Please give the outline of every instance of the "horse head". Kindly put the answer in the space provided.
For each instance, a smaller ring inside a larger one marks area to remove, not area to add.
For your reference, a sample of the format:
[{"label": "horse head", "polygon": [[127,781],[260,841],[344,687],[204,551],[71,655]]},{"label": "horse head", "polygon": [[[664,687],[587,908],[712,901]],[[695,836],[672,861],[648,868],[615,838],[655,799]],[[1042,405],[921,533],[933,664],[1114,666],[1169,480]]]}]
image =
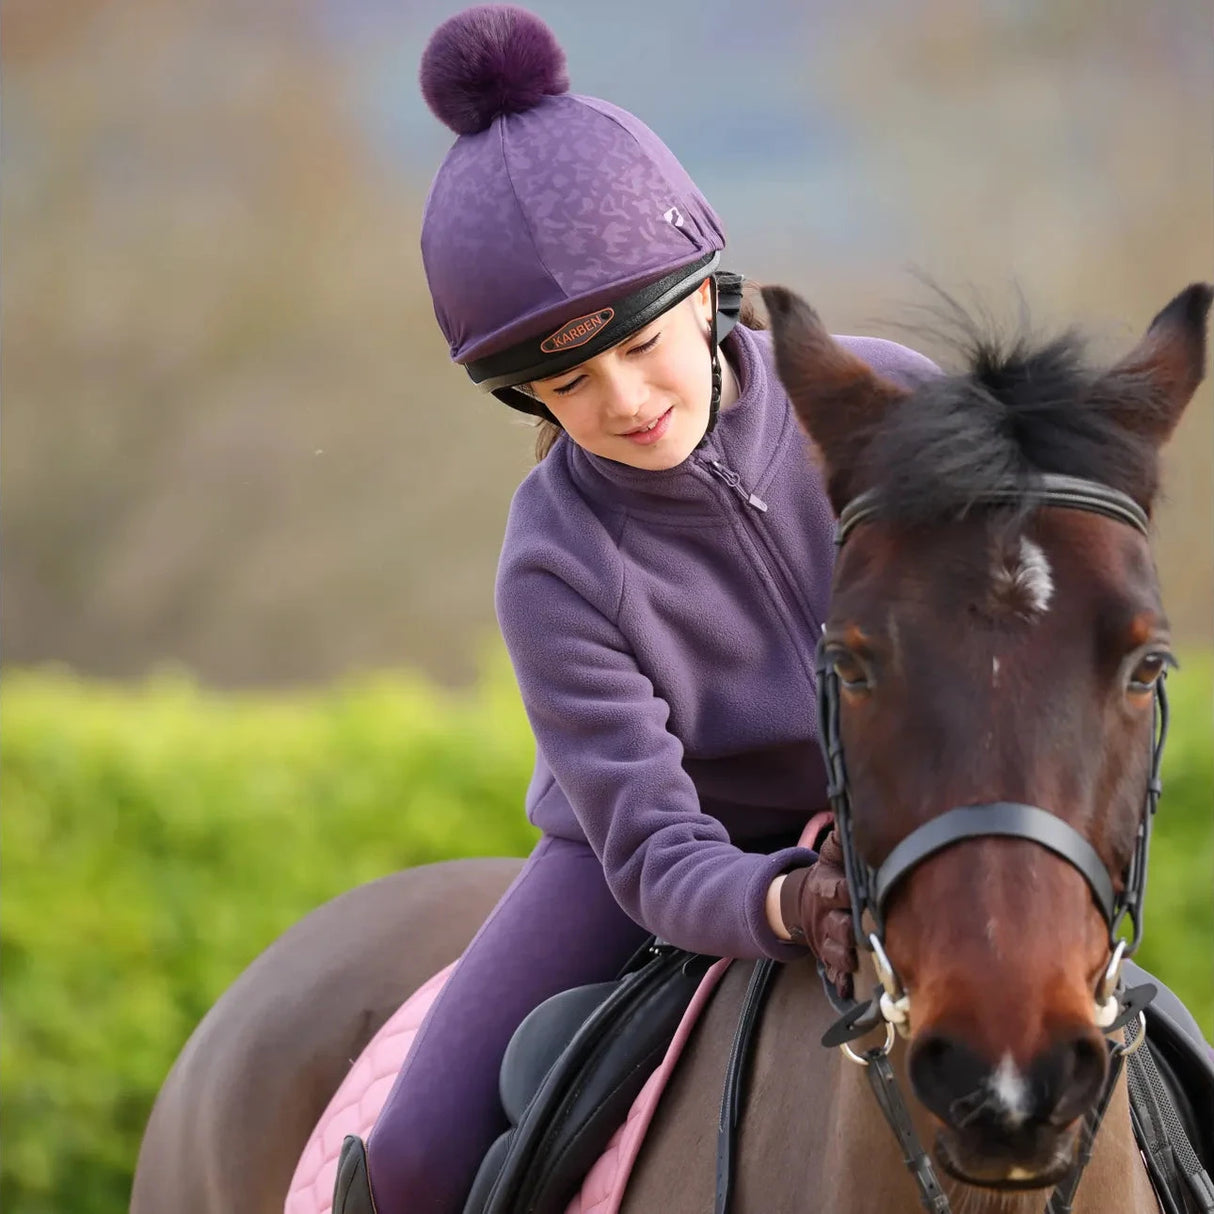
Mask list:
[{"label": "horse head", "polygon": [[909,1039],[907,1066],[913,1090],[938,1122],[936,1157],[958,1179],[998,1188],[1040,1187],[1057,1181],[1073,1165],[1080,1122],[1100,1097],[1109,1065],[1105,1037],[1118,920],[1128,908],[1137,939],[1136,866],[1145,869],[1144,817],[1152,811],[1160,680],[1174,659],[1146,532],[1158,482],[1158,454],[1202,378],[1211,288],[1194,284],[1164,308],[1134,351],[1112,368],[1091,369],[1074,334],[1040,345],[971,340],[965,373],[928,378],[911,388],[889,382],[830,338],[810,305],[782,288],[765,289],[780,376],[821,460],[827,489],[844,530],[820,656],[840,756],[835,793],[848,797],[850,878],[875,877],[908,840],[961,806],[968,821],[1001,805],[1038,824],[1030,829],[958,831],[894,872],[878,896],[870,884],[856,918]]}]

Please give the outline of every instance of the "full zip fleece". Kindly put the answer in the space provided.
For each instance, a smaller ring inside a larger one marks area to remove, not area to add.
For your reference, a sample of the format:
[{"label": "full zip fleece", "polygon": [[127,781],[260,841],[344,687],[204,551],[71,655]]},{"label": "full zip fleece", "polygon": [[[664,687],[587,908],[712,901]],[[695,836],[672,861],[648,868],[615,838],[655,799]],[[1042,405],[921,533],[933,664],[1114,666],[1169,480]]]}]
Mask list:
[{"label": "full zip fleece", "polygon": [[[739,379],[739,394],[704,446],[671,470],[648,472],[590,454],[563,437],[520,485],[512,503],[497,578],[496,609],[537,744],[537,762],[527,797],[528,817],[548,834],[589,841],[622,908],[646,929],[679,946],[717,956],[794,958],[802,950],[778,940],[766,921],[765,894],[775,875],[815,860],[814,852],[792,846],[767,854],[742,850],[750,842],[796,832],[826,801],[826,780],[818,746],[814,650],[827,609],[833,556],[833,516],[816,462],[774,369],[769,335],[737,327],[722,347]],[[929,359],[880,339],[844,337],[839,341],[889,379],[907,384],[937,370]]]}]

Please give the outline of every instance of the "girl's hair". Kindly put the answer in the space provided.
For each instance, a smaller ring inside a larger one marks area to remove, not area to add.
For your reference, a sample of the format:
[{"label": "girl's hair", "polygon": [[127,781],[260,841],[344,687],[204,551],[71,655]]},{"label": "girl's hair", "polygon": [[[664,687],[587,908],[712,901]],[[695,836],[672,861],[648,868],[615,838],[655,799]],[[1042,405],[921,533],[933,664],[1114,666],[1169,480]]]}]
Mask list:
[{"label": "girl's hair", "polygon": [[[768,325],[756,305],[756,299],[762,286],[747,279],[743,286],[743,299],[739,315],[739,323],[752,330],[765,330]],[[541,416],[535,420],[536,435],[535,448],[536,463],[540,462],[548,454],[563,431],[561,427]],[[529,385],[523,385],[524,390],[530,391]]]}]

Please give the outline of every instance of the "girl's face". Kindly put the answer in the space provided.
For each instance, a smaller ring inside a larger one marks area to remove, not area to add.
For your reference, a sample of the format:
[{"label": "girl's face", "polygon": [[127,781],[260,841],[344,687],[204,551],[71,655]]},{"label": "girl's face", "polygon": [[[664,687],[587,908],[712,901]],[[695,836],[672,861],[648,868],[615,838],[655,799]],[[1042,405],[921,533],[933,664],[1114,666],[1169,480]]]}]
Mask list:
[{"label": "girl's face", "polygon": [[576,444],[590,452],[642,470],[669,469],[686,459],[705,435],[711,391],[711,370],[707,340],[710,312],[710,286],[707,280],[692,295],[619,344],[557,376],[533,382],[531,388]]}]

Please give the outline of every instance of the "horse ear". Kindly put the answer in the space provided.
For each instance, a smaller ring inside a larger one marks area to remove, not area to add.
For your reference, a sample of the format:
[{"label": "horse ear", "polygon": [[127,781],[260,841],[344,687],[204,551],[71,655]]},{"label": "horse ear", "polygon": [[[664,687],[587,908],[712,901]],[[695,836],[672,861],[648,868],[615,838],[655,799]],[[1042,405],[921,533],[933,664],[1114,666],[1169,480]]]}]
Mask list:
[{"label": "horse ear", "polygon": [[878,375],[863,361],[830,337],[813,307],[786,287],[767,286],[761,291],[770,319],[777,370],[804,430],[819,448],[825,464],[827,491],[837,514],[858,491],[853,479],[865,447],[891,407],[908,392]]},{"label": "horse ear", "polygon": [[[1177,295],[1154,319],[1138,345],[1097,382],[1096,391],[1107,398],[1126,427],[1161,445],[1169,438],[1204,375],[1206,356],[1206,326],[1214,291],[1210,285],[1196,282]],[[1147,394],[1130,390],[1145,383],[1154,390]],[[1117,408],[1117,401],[1135,402]]]}]

